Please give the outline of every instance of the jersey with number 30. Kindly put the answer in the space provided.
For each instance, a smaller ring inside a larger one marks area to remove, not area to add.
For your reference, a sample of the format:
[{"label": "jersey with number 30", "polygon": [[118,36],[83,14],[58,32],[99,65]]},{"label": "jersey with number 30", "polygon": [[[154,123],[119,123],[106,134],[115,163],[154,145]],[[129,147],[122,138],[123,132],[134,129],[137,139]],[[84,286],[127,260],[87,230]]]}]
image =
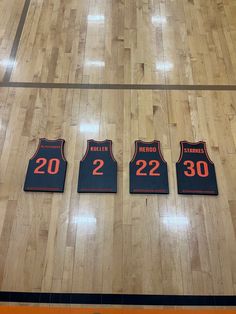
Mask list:
[{"label": "jersey with number 30", "polygon": [[80,163],[79,177],[78,182],[78,192],[83,193],[117,193],[117,163],[113,156],[112,149],[112,140],[107,140],[103,141],[87,140],[87,150],[83,158]]},{"label": "jersey with number 30", "polygon": [[218,195],[218,191],[215,170],[214,164],[210,159],[208,155],[206,147],[206,143],[201,141],[196,143],[192,143],[185,141],[180,141],[181,148],[181,152],[179,160],[176,164],[178,191],[179,194],[188,194],[211,195]]},{"label": "jersey with number 30", "polygon": [[41,138],[36,152],[34,156],[30,159],[27,171],[24,187],[24,191],[51,192],[63,192],[67,165],[67,162],[64,156],[64,145],[65,141],[62,139],[54,140],[50,140],[43,138]]}]

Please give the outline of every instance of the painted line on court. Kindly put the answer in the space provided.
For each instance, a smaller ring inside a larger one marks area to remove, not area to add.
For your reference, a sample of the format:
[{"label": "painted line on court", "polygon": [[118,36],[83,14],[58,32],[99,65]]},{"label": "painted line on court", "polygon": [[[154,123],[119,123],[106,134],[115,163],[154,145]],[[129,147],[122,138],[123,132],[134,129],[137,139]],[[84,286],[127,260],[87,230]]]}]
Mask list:
[{"label": "painted line on court", "polygon": [[182,91],[236,91],[236,85],[176,85],[154,84],[97,84],[63,83],[51,83],[29,82],[14,82],[4,81],[0,83],[0,87],[15,88],[28,88],[51,89],[92,89],[115,90],[161,90]]},{"label": "painted line on court", "polygon": [[25,0],[24,6],[22,12],[19,23],[17,29],[16,34],[14,39],[13,44],[9,58],[9,61],[3,78],[3,82],[9,82],[11,77],[12,72],[14,67],[16,56],[18,49],[20,41],[24,26],[31,0]]},{"label": "painted line on court", "polygon": [[236,306],[236,296],[232,295],[233,296],[212,296],[182,295],[161,295],[129,294],[110,294],[78,293],[56,293],[24,292],[6,292],[2,291],[0,294],[0,302],[10,302],[33,303],[63,304],[77,304],[118,305],[163,306],[214,306]]},{"label": "painted line on court", "polygon": [[226,313],[231,314],[235,314],[235,310],[215,309],[200,309],[142,309],[135,309],[115,308],[117,309],[111,308],[104,308],[106,309],[98,308],[89,308],[91,309],[83,308],[68,308],[40,307],[30,307],[20,306],[16,307],[16,306],[0,307],[1,314],[13,314],[11,313],[18,314],[67,314],[65,313],[72,314],[113,314],[215,314]]}]

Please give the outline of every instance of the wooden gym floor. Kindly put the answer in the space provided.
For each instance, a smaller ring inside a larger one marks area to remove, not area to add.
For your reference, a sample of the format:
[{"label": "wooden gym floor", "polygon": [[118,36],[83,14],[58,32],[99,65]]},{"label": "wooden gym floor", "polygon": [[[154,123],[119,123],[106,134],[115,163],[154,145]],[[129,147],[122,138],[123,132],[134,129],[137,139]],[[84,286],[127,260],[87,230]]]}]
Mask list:
[{"label": "wooden gym floor", "polygon": [[[236,295],[236,2],[232,0],[25,0],[0,0],[0,287],[0,291],[33,292],[57,292],[180,295]],[[65,192],[61,194],[25,193],[22,189],[29,158],[33,155],[40,137],[65,139],[65,154],[68,164]],[[216,166],[219,191],[219,197],[177,195],[175,165],[179,156],[181,140],[206,141],[209,153]],[[130,195],[128,169],[136,139],[148,140],[160,139],[163,154],[168,163],[170,195]],[[101,140],[108,138],[113,141],[114,155],[118,162],[118,191],[117,195],[97,194],[80,194],[76,193],[79,163],[86,149],[86,141],[91,138]]]}]

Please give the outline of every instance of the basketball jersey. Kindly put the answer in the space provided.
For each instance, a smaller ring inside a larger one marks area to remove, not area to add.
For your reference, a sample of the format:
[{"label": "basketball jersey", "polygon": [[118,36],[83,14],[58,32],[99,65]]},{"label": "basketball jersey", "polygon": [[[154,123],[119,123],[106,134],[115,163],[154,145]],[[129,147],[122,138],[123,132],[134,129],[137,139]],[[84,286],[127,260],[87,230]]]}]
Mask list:
[{"label": "basketball jersey", "polygon": [[35,154],[30,160],[28,166],[24,187],[24,191],[51,192],[63,192],[67,165],[64,155],[64,145],[65,141],[62,139],[52,140],[48,140],[43,138],[39,140],[39,144],[37,150]]},{"label": "basketball jersey", "polygon": [[83,158],[80,163],[79,177],[78,182],[78,192],[84,192],[90,193],[94,192],[101,193],[117,193],[117,163],[113,156],[112,149],[112,140],[107,140],[103,141],[87,140],[87,150]]},{"label": "basketball jersey", "polygon": [[130,163],[130,193],[145,194],[168,194],[169,192],[168,179],[167,164],[162,155],[160,148],[160,141],[144,142],[138,139],[135,143],[135,152],[133,158]]},{"label": "basketball jersey", "polygon": [[206,147],[206,143],[201,141],[196,143],[192,143],[185,141],[180,141],[181,148],[181,152],[179,160],[176,164],[178,191],[179,194],[189,194],[218,195],[218,191],[215,170],[214,164],[210,159],[208,155]]}]

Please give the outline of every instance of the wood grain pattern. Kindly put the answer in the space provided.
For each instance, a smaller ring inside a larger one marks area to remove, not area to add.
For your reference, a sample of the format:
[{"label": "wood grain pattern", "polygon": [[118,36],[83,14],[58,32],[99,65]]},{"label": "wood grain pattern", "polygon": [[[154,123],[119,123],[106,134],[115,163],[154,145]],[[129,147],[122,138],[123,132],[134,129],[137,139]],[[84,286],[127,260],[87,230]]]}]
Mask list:
[{"label": "wood grain pattern", "polygon": [[21,41],[17,57],[17,64],[12,77],[13,81],[98,83],[116,83],[149,84],[154,83],[183,84],[236,84],[236,69],[236,2],[231,0],[216,1],[208,0],[131,0],[115,0],[85,1],[69,0],[65,1],[53,0],[32,0],[31,5]]},{"label": "wood grain pattern", "polygon": [[3,78],[8,62],[14,62],[14,60],[9,60],[10,54],[16,32],[17,27],[19,22],[24,3],[24,0],[20,0],[16,1],[12,0],[1,0],[0,3],[0,81]]},{"label": "wood grain pattern", "polygon": [[[186,92],[74,90],[1,89],[0,101],[0,290],[71,292],[96,292],[168,294],[236,294],[236,243],[235,239],[236,171],[236,97],[234,92]],[[179,141],[184,139],[192,141],[206,140],[211,159],[215,162],[220,193],[218,197],[177,195],[176,186],[175,163],[179,156]],[[55,138],[62,137],[66,140],[65,151],[68,167],[64,194],[38,193],[25,193],[22,189],[28,161],[35,151],[39,137]],[[157,139],[161,141],[163,153],[169,167],[170,195],[155,196],[130,195],[128,187],[128,165],[134,150],[134,139],[147,140]],[[108,138],[114,141],[114,153],[119,165],[119,182],[117,195],[81,194],[76,193],[79,162],[85,151],[88,138],[101,139]]]}]

